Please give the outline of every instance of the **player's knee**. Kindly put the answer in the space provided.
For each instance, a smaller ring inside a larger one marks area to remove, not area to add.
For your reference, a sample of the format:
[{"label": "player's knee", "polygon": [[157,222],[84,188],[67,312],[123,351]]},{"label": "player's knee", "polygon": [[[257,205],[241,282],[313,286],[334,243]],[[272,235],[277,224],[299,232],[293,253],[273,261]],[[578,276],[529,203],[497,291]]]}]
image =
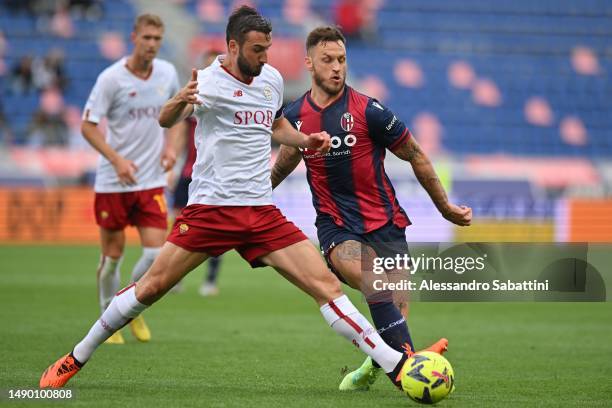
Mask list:
[{"label": "player's knee", "polygon": [[321,303],[330,301],[337,298],[342,295],[341,284],[338,279],[331,271],[327,270],[327,272],[321,276],[317,282],[315,294],[315,299]]},{"label": "player's knee", "polygon": [[160,277],[155,278],[147,279],[142,279],[137,283],[136,292],[136,296],[138,301],[146,305],[150,305],[162,297],[167,291],[166,286]]}]

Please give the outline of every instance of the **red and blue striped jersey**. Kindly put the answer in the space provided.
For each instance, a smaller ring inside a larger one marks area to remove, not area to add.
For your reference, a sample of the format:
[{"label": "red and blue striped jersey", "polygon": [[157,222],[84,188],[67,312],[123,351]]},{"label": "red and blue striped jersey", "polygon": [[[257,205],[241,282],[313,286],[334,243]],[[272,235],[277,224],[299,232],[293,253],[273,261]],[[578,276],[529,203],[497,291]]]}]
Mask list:
[{"label": "red and blue striped jersey", "polygon": [[327,130],[331,137],[332,147],[328,153],[322,154],[306,149],[301,149],[307,170],[307,179],[311,190],[317,217],[331,217],[336,224],[356,233],[362,234],[378,229],[391,221],[401,229],[411,223],[399,204],[393,187],[384,167],[385,149],[391,149],[405,142],[411,135],[405,125],[387,108],[374,99],[360,93],[346,86],[340,97],[330,105],[322,109],[311,99],[309,91],[297,100],[287,105],[284,110],[284,115],[296,129],[308,134]]}]

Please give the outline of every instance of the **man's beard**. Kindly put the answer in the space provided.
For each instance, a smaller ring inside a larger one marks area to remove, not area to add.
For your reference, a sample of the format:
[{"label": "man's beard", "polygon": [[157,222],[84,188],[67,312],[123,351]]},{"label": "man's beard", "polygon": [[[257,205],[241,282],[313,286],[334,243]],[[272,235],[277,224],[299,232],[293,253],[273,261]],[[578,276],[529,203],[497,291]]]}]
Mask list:
[{"label": "man's beard", "polygon": [[345,80],[342,80],[340,84],[336,88],[325,84],[324,79],[319,75],[315,68],[313,79],[314,77],[315,84],[331,97],[337,96],[343,88],[345,84]]},{"label": "man's beard", "polygon": [[247,60],[243,56],[241,52],[239,52],[237,61],[238,67],[241,73],[246,76],[250,77],[254,77],[260,75],[261,71],[262,71],[263,65],[258,65],[255,67],[250,66]]}]

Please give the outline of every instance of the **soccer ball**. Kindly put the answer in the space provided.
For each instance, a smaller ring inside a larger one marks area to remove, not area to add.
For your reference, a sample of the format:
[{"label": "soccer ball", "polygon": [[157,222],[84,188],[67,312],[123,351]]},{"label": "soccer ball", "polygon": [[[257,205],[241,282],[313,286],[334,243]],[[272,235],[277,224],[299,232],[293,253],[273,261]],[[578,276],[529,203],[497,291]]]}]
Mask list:
[{"label": "soccer ball", "polygon": [[448,360],[441,355],[430,351],[425,351],[414,354],[405,363],[401,377],[401,383],[403,391],[413,400],[420,403],[429,404],[434,404],[440,401],[453,391],[454,385],[454,372]]}]

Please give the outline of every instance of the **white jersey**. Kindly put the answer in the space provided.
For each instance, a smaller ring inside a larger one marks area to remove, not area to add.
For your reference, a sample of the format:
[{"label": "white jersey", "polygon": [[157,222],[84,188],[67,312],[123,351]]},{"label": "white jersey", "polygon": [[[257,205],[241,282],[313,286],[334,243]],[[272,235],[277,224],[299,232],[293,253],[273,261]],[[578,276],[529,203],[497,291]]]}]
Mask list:
[{"label": "white jersey", "polygon": [[269,205],[273,203],[270,174],[271,137],[273,123],[280,113],[283,91],[283,79],[279,72],[268,64],[263,65],[261,74],[253,78],[252,82],[248,84],[236,78],[220,65],[219,58],[207,68],[198,72],[198,98],[203,105],[195,105],[194,114],[197,120],[195,139],[197,155],[189,188],[189,204],[248,206]]},{"label": "white jersey", "polygon": [[103,71],[98,77],[85,106],[83,120],[98,123],[103,117],[107,117],[107,127],[106,142],[121,156],[134,162],[138,168],[135,174],[137,184],[122,186],[111,163],[101,155],[98,163],[94,188],[96,192],[124,192],[145,190],[166,185],[166,180],[160,160],[164,144],[164,131],[157,122],[162,105],[179,90],[178,78],[174,66],[169,62],[154,58],[152,71],[148,79],[141,79],[128,70],[126,56]]}]

